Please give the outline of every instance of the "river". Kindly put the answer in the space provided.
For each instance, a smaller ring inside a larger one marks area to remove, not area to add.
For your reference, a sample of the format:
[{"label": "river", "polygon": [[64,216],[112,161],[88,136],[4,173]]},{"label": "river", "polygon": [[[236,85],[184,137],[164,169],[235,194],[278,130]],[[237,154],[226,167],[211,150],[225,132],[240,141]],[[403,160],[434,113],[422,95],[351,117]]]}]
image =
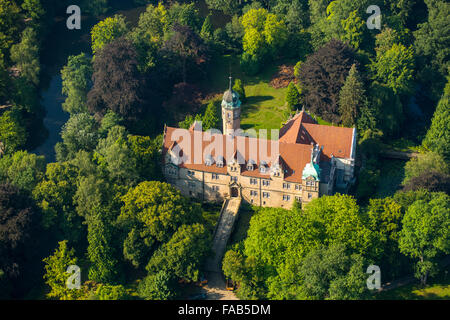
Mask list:
[{"label": "river", "polygon": [[[77,55],[83,52],[87,54],[91,54],[91,49],[90,30],[94,25],[108,16],[116,14],[121,14],[125,16],[130,28],[136,26],[140,15],[144,11],[147,6],[133,7],[132,1],[115,1],[117,4],[116,9],[106,15],[96,17],[88,16],[82,16],[80,30],[69,30],[66,26],[66,20],[68,16],[63,16],[55,17],[53,27],[47,39],[43,42],[41,58],[41,104],[45,107],[46,113],[44,120],[44,124],[48,131],[48,136],[44,142],[32,152],[46,157],[47,162],[52,162],[56,161],[54,148],[55,144],[62,141],[60,134],[62,126],[69,118],[69,114],[62,110],[62,104],[66,98],[61,93],[62,85],[60,71],[67,62],[69,55]],[[212,22],[215,27],[223,27],[230,18],[217,11],[214,11]],[[204,17],[208,14],[208,9],[204,0],[196,1],[200,14]]]}]

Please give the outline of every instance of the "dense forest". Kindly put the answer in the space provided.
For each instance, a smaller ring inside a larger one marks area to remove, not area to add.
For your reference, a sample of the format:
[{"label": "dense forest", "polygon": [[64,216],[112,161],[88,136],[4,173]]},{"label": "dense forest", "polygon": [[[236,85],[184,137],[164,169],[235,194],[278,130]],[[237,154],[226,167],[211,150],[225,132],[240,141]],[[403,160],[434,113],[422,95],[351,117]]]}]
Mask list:
[{"label": "dense forest", "polygon": [[[422,285],[443,275],[442,259],[450,253],[450,72],[450,4],[443,0],[332,0],[204,0],[201,7],[196,1],[144,0],[126,1],[130,8],[144,7],[136,23],[117,12],[120,1],[106,0],[0,0],[0,299],[183,299],[184,285],[201,280],[204,262],[211,253],[211,242],[220,207],[183,197],[178,190],[165,182],[161,170],[161,134],[165,124],[187,128],[196,120],[202,120],[204,130],[221,126],[218,100],[204,85],[219,76],[224,81],[216,86],[226,90],[229,73],[217,75],[217,62],[231,56],[237,63],[226,72],[240,70],[232,88],[239,93],[245,109],[247,83],[260,78],[268,66],[292,65],[293,75],[285,90],[284,120],[302,107],[323,123],[358,128],[358,180],[348,195],[325,196],[291,210],[249,207],[249,226],[241,238],[231,242],[223,261],[223,274],[238,284],[236,295],[243,299],[376,299],[377,295],[366,288],[367,265],[380,265],[384,283],[414,273]],[[51,38],[57,19],[67,19],[66,8],[76,1],[84,16],[98,19],[89,32],[91,50],[68,56],[60,72],[64,99],[61,108],[71,116],[62,127],[53,162],[31,151],[46,139],[45,110],[41,104],[43,47]],[[387,150],[414,151],[414,156],[403,165],[399,183],[383,196],[376,192],[383,184],[392,182],[383,153]],[[69,265],[79,265],[82,273],[81,291],[66,287]],[[381,29],[367,28],[368,6],[377,5],[381,10]]]}]

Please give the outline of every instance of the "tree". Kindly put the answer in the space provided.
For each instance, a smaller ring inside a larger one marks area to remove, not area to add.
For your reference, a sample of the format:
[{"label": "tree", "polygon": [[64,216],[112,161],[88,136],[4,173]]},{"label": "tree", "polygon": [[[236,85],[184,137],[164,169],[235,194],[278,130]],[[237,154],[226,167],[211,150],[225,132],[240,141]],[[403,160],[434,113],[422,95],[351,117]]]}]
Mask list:
[{"label": "tree", "polygon": [[403,181],[403,185],[409,184],[412,178],[417,177],[428,171],[434,170],[443,174],[450,174],[450,169],[447,163],[444,158],[437,153],[429,152],[430,153],[420,154],[415,158],[413,158],[406,163],[405,168],[405,176]]},{"label": "tree", "polygon": [[42,4],[40,0],[24,0],[22,6],[23,9],[27,12],[27,16],[34,20],[35,20],[36,25],[43,16],[44,16],[45,12],[45,11]]},{"label": "tree", "polygon": [[367,100],[365,97],[365,92],[364,87],[357,70],[356,65],[352,65],[344,84],[341,89],[339,97],[339,111],[341,115],[341,120],[344,126],[354,126],[361,109],[367,104]]},{"label": "tree", "polygon": [[420,279],[422,284],[425,285],[429,275],[433,275],[436,270],[436,265],[433,259],[441,252],[447,255],[450,251],[450,200],[448,195],[444,194],[440,195],[428,202],[421,200],[414,202],[408,209],[402,221],[403,227],[400,234],[399,245],[401,252],[415,259],[419,260],[416,265],[416,271],[415,275]]},{"label": "tree", "polygon": [[95,292],[95,296],[100,300],[127,300],[128,298],[128,293],[124,286],[120,285],[110,285],[100,284],[97,288]]},{"label": "tree", "polygon": [[345,78],[349,71],[352,65],[356,63],[352,49],[338,40],[332,40],[313,54],[312,53],[302,65],[300,72],[300,83],[301,81],[304,97],[304,102],[307,108],[317,115],[328,121],[336,123],[339,122],[338,104],[340,91],[345,82]]},{"label": "tree", "polygon": [[212,101],[208,104],[202,119],[203,130],[206,131],[210,129],[217,129],[220,124],[220,117],[218,113],[218,109],[213,101]]},{"label": "tree", "polygon": [[83,244],[86,236],[82,218],[77,214],[73,201],[77,188],[78,169],[72,164],[67,162],[57,162],[55,163],[49,163],[46,168],[45,177],[36,187],[33,191],[33,197],[41,210],[42,216],[42,224],[44,229],[52,233],[56,239],[61,240],[65,239],[78,247]]},{"label": "tree", "polygon": [[163,51],[170,55],[175,55],[175,57],[181,59],[182,78],[182,82],[186,84],[187,78],[188,63],[199,65],[207,60],[206,52],[206,48],[201,38],[195,33],[191,27],[185,25],[175,24],[172,28],[172,36],[163,44]]},{"label": "tree", "polygon": [[211,41],[213,37],[213,27],[211,21],[211,14],[208,14],[204,21],[200,32],[200,36],[206,41]]},{"label": "tree", "polygon": [[149,138],[151,137],[144,136],[128,135],[128,143],[133,154],[133,158],[135,159],[136,163],[136,168],[138,175],[142,181],[154,181],[161,180],[162,176],[162,173],[158,164],[158,160],[160,156],[160,152],[159,151],[161,143],[161,136],[154,139]]},{"label": "tree", "polygon": [[75,300],[81,298],[82,290],[68,288],[66,283],[71,274],[66,272],[68,267],[71,265],[77,265],[77,260],[74,249],[70,249],[68,246],[68,241],[65,240],[58,243],[58,248],[56,248],[53,254],[42,261],[45,263],[45,270],[44,279],[46,283],[52,290],[46,295],[50,298],[57,298],[61,300]]},{"label": "tree", "polygon": [[139,57],[139,64],[141,69],[146,71],[156,66],[157,59],[157,52],[160,46],[162,45],[165,35],[169,29],[169,15],[167,10],[161,2],[157,5],[159,6],[148,5],[145,12],[140,15],[138,25],[131,31],[130,35]]},{"label": "tree", "polygon": [[4,273],[2,283],[5,295],[11,298],[18,298],[23,296],[35,282],[36,271],[35,267],[38,263],[37,256],[40,252],[36,239],[46,239],[42,235],[39,227],[40,221],[38,212],[29,196],[24,193],[14,186],[10,184],[0,183],[0,269]]},{"label": "tree", "polygon": [[94,69],[93,78],[94,84],[91,90],[88,94],[88,106],[90,111],[97,112],[105,114],[107,110],[111,110],[117,114],[128,120],[137,118],[146,109],[145,98],[146,83],[138,68],[139,63],[137,53],[130,41],[123,38],[120,38],[104,47],[101,52],[97,54],[93,65]]},{"label": "tree", "polygon": [[394,29],[387,27],[386,27],[378,34],[376,35],[375,48],[375,49],[377,56],[381,56],[385,54],[389,49],[391,49],[394,44],[404,43],[403,38],[400,32]]},{"label": "tree", "polygon": [[394,43],[391,48],[384,53],[378,56],[376,61],[372,67],[376,79],[390,87],[396,94],[407,94],[413,92],[413,79],[415,63],[414,62],[414,53],[412,47],[407,48],[403,45]]},{"label": "tree", "polygon": [[99,165],[107,171],[109,176],[112,181],[116,181],[120,184],[129,184],[138,180],[138,175],[136,167],[136,158],[134,158],[133,153],[128,144],[127,137],[127,133],[125,128],[121,126],[115,126],[110,129],[106,138],[100,139],[97,148],[96,148],[94,157]]},{"label": "tree", "polygon": [[7,50],[10,48],[11,44],[17,40],[18,29],[20,17],[20,10],[16,3],[12,1],[6,0],[1,0],[0,3],[0,52],[1,52],[0,56],[7,54]]},{"label": "tree", "polygon": [[239,94],[240,101],[243,103],[245,103],[247,99],[246,96],[245,92],[245,88],[242,82],[243,81],[239,79],[235,79],[234,84],[232,90],[233,90]]},{"label": "tree", "polygon": [[402,257],[398,248],[398,244],[399,234],[402,227],[401,222],[404,214],[403,214],[401,205],[391,198],[388,197],[383,199],[370,199],[367,207],[366,212],[368,218],[367,225],[371,232],[375,243],[373,246],[373,251],[370,256],[376,261],[380,261],[378,263],[385,274],[384,279],[392,279],[399,275],[397,270],[401,270]]},{"label": "tree", "polygon": [[[369,93],[369,104],[368,108],[370,109],[372,114],[376,119],[376,129],[380,129],[384,136],[388,137],[397,135],[400,132],[401,126],[404,120],[404,116],[403,107],[399,95],[394,92],[394,90],[387,85],[374,81],[371,85],[368,91]],[[361,116],[365,116],[363,113]]]},{"label": "tree", "polygon": [[64,141],[60,144],[64,151],[57,155],[58,160],[71,159],[79,150],[91,151],[97,146],[98,138],[97,123],[93,117],[86,113],[80,113],[76,114],[73,114],[62,128],[61,136]]},{"label": "tree", "polygon": [[444,75],[447,74],[449,65],[449,49],[448,44],[450,35],[450,22],[447,20],[450,13],[450,4],[444,1],[440,1],[426,0],[425,2],[428,8],[428,18],[426,22],[418,25],[418,29],[414,32],[415,42],[414,44],[418,54],[425,57],[427,61],[426,62],[431,64],[434,68]]},{"label": "tree", "polygon": [[13,153],[19,149],[23,148],[26,142],[27,138],[27,133],[23,125],[21,116],[17,110],[13,109],[5,112],[0,116],[0,140],[4,146],[5,153]]},{"label": "tree", "polygon": [[154,273],[161,271],[165,271],[174,276],[180,279],[184,279],[190,281],[196,281],[199,279],[200,267],[210,250],[210,236],[205,228],[202,224],[197,223],[192,225],[183,225],[175,232],[170,240],[166,243],[162,244],[160,248],[153,254],[148,263],[146,268],[149,272]]},{"label": "tree", "polygon": [[41,181],[44,175],[45,167],[45,160],[44,156],[40,156],[24,151],[19,151],[11,155],[7,155],[0,159],[0,180],[13,184],[23,190],[32,191],[37,184]]},{"label": "tree", "polygon": [[284,21],[279,19],[276,15],[272,14],[268,14],[264,25],[264,29],[263,33],[265,38],[265,41],[271,50],[272,56],[276,57],[276,56],[280,51],[283,47],[288,39],[288,33],[286,25]]},{"label": "tree", "polygon": [[181,196],[180,192],[173,187],[166,183],[154,181],[146,181],[129,190],[122,198],[123,204],[118,220],[124,231],[128,235],[124,245],[124,255],[126,259],[131,261],[136,266],[149,262],[140,259],[149,256],[156,245],[166,242],[171,238],[171,236],[182,224],[193,223],[201,221],[200,210],[198,207],[191,205],[187,199]]},{"label": "tree", "polygon": [[431,125],[422,143],[424,147],[434,152],[441,154],[446,160],[450,160],[450,102],[449,104],[450,96],[450,80],[447,85],[444,93],[442,97],[437,106],[432,119]]},{"label": "tree", "polygon": [[239,13],[239,9],[241,2],[236,1],[232,0],[206,0],[206,3],[210,9],[220,10],[224,12],[225,14],[232,15]]},{"label": "tree", "polygon": [[345,41],[355,49],[359,49],[364,41],[364,32],[366,29],[366,22],[361,19],[357,14],[357,10],[353,10],[349,15],[347,19],[341,20],[341,24],[345,32],[341,37],[342,40]]},{"label": "tree", "polygon": [[94,55],[98,54],[105,45],[110,43],[125,34],[128,30],[124,15],[115,15],[115,16],[106,18],[95,25],[94,26],[91,31],[92,51]]},{"label": "tree", "polygon": [[118,262],[115,257],[115,252],[112,241],[113,233],[110,227],[105,220],[102,208],[97,207],[91,209],[90,215],[88,221],[88,242],[87,255],[91,263],[89,270],[89,279],[99,283],[114,284],[120,281],[120,272]]},{"label": "tree", "polygon": [[336,299],[340,300],[345,299],[362,299],[367,297],[366,276],[364,268],[364,261],[361,255],[353,255],[349,256],[345,251],[345,246],[337,243],[329,246],[330,247],[321,246],[309,253],[304,259],[300,268],[300,271],[303,277],[303,290],[308,298],[321,300],[328,299]]},{"label": "tree", "polygon": [[146,299],[151,300],[168,300],[173,299],[176,295],[175,287],[174,281],[172,277],[168,272],[164,271],[160,271],[155,274],[151,274],[146,277],[139,283],[138,290],[139,296]]},{"label": "tree", "polygon": [[308,219],[314,226],[318,233],[315,239],[320,240],[326,245],[334,243],[341,243],[351,252],[357,253],[363,255],[370,251],[372,244],[372,240],[370,236],[370,232],[364,223],[364,219],[359,213],[359,208],[354,198],[348,195],[343,195],[337,194],[333,196],[325,196],[311,201],[305,208],[305,213],[308,217]]},{"label": "tree", "polygon": [[15,63],[17,67],[20,71],[22,76],[30,82],[36,86],[39,84],[40,62],[39,64],[39,46],[36,31],[32,28],[29,27],[24,30],[21,37],[21,42],[12,46],[11,49],[11,60]]},{"label": "tree", "polygon": [[300,103],[300,95],[298,90],[294,83],[295,82],[290,82],[286,93],[286,101],[288,105],[290,111],[293,111]]},{"label": "tree", "polygon": [[112,127],[119,126],[121,125],[124,119],[120,116],[114,112],[110,110],[108,110],[101,120],[100,128],[99,129],[99,133],[102,138],[106,138],[108,134],[108,133]]},{"label": "tree", "polygon": [[193,30],[197,34],[199,33],[202,26],[202,19],[199,13],[199,11],[195,3],[179,3],[175,2],[170,8],[168,14],[169,12],[169,22],[172,26],[179,25],[186,26]]},{"label": "tree", "polygon": [[69,56],[67,65],[61,70],[62,84],[62,93],[68,97],[62,105],[63,109],[70,114],[87,112],[87,94],[92,84],[91,79],[93,71],[91,61],[84,53],[82,53],[76,56]]},{"label": "tree", "polygon": [[288,33],[284,21],[279,19],[276,15],[269,13],[265,8],[252,8],[243,15],[241,22],[244,30],[243,41],[243,46],[244,54],[241,59],[241,65],[243,65],[246,72],[252,74],[259,71],[260,63],[261,62],[268,58],[268,55],[275,57],[286,42],[288,37]]},{"label": "tree", "polygon": [[403,189],[405,191],[425,189],[431,192],[444,192],[450,195],[450,175],[441,172],[437,170],[430,169],[430,170],[419,173],[417,176],[413,176],[405,185]]}]

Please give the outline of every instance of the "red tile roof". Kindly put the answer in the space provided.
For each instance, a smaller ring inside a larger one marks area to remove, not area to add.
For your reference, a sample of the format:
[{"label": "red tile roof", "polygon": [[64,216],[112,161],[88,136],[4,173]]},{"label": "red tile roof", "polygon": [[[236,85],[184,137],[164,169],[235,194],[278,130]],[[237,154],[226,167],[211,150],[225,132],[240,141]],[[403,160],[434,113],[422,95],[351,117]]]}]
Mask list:
[{"label": "red tile roof", "polygon": [[[164,134],[163,153],[164,155],[177,145],[182,149],[182,153],[187,159],[179,166],[189,169],[216,173],[227,174],[227,161],[240,156],[245,162],[241,167],[241,174],[244,176],[265,178],[270,179],[269,170],[272,163],[276,161],[276,156],[270,158],[272,148],[276,148],[277,141],[248,137],[232,137],[220,134],[211,134],[199,131],[195,125],[188,130],[170,127],[166,127]],[[353,134],[353,129],[320,125],[314,123],[313,119],[305,112],[301,112],[283,126],[280,131],[280,137],[278,145],[281,165],[285,173],[285,180],[291,182],[302,182],[302,172],[306,164],[311,161],[312,143],[319,144],[323,148],[321,160],[329,161],[332,153],[337,158],[349,158],[351,153]],[[221,155],[225,160],[224,167],[220,168],[214,164],[210,166],[205,165],[204,160],[208,153],[216,160]],[[259,166],[262,160],[267,163],[267,174],[260,173]],[[251,158],[257,164],[253,171],[247,170],[246,165]],[[221,141],[223,147],[220,151],[213,149],[211,142]],[[267,151],[260,155],[260,147],[267,144]],[[199,146],[195,145],[195,136],[201,142]],[[189,138],[191,143],[183,142],[183,137]],[[177,139],[172,139],[174,132]]]}]

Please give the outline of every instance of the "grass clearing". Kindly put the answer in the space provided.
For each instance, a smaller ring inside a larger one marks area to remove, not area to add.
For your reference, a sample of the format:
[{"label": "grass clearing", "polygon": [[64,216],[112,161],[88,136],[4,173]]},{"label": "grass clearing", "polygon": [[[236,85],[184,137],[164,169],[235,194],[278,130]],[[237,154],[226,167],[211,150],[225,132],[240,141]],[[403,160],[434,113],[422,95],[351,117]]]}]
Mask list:
[{"label": "grass clearing", "polygon": [[390,291],[382,292],[375,296],[376,299],[385,300],[450,300],[450,278],[448,274],[448,270],[444,270],[432,281],[425,287],[423,287],[419,284],[412,284],[401,287]]},{"label": "grass clearing", "polygon": [[376,191],[376,196],[382,198],[392,196],[401,188],[402,182],[404,178],[404,172],[405,162],[404,160],[386,159],[381,159],[379,164],[380,172],[380,177],[378,183]]},{"label": "grass clearing", "polygon": [[216,101],[221,100],[223,92],[228,88],[229,82],[228,77],[230,73],[234,79],[241,79],[244,85],[247,99],[246,103],[242,105],[241,122],[241,128],[245,130],[252,129],[268,129],[268,137],[270,137],[270,129],[279,129],[288,117],[288,109],[285,103],[285,97],[287,88],[277,89],[270,86],[269,83],[272,77],[277,71],[278,66],[284,63],[293,63],[293,61],[272,63],[262,70],[258,75],[250,77],[244,74],[240,68],[239,57],[230,55],[223,55],[225,56],[216,57],[211,64],[212,68],[208,78],[200,84],[203,91],[207,93],[208,98],[204,102],[205,106],[211,100]]}]

